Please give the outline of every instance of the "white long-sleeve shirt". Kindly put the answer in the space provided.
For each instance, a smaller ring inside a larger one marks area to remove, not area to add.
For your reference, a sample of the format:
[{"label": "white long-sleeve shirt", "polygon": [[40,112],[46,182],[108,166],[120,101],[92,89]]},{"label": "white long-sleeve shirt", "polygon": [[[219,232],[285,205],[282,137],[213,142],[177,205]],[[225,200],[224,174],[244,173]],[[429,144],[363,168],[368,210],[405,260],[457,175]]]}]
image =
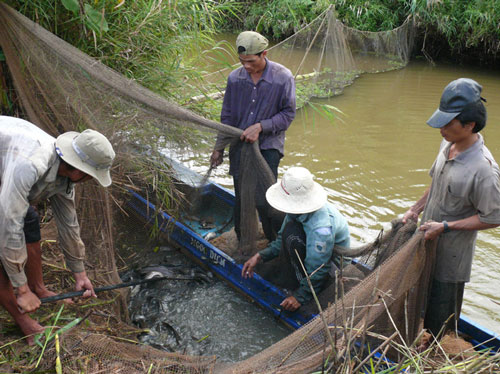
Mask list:
[{"label": "white long-sleeve shirt", "polygon": [[24,120],[12,117],[0,116],[0,260],[13,286],[18,287],[27,283],[27,279],[23,269],[27,258],[26,244],[23,230],[25,217],[29,206],[46,199],[50,201],[58,229],[60,245],[64,253],[67,266],[74,272],[84,272],[84,261],[85,248],[80,236],[80,229],[75,209],[73,184],[68,178],[56,175],[61,161],[55,151],[55,138],[46,133],[36,126]]}]

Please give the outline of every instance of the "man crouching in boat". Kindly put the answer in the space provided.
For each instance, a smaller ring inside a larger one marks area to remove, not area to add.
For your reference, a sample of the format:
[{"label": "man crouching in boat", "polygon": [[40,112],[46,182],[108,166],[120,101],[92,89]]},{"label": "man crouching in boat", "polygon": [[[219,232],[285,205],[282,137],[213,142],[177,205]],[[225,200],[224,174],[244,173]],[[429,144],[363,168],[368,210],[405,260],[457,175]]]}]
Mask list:
[{"label": "man crouching in boat", "polygon": [[[327,201],[326,191],[317,183],[313,181],[313,176],[307,169],[300,167],[293,167],[285,172],[282,179],[268,189],[266,193],[266,199],[273,208],[287,213],[277,237],[269,246],[246,261],[242,270],[242,277],[247,278],[253,276],[255,266],[261,262],[266,262],[278,256],[281,252],[285,259],[292,266],[299,285],[292,295],[284,299],[280,305],[286,310],[294,311],[312,299],[312,294],[300,262],[304,265],[315,292],[319,293],[328,277],[332,267],[340,265],[340,258],[336,256],[332,257],[334,244],[348,249],[350,244],[349,231],[347,221],[334,206]],[[296,252],[300,258],[299,262]]]}]

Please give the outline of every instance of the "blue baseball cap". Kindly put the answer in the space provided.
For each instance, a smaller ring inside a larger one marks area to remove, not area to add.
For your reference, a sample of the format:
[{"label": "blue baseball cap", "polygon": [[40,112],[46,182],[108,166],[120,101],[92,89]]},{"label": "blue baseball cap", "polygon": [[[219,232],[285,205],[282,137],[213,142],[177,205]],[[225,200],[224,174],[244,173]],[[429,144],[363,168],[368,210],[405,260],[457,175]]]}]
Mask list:
[{"label": "blue baseball cap", "polygon": [[460,78],[449,83],[445,88],[441,97],[440,106],[428,120],[427,124],[434,128],[440,128],[446,125],[460,114],[467,105],[483,100],[481,97],[482,86],[472,79],[466,78]]}]

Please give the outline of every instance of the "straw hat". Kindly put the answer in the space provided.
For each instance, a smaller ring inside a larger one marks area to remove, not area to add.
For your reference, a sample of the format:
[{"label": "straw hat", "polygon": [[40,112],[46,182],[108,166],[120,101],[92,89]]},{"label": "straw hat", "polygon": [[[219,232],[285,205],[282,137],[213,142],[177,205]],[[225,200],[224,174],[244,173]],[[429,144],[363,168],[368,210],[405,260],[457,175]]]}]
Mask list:
[{"label": "straw hat", "polygon": [[115,153],[111,144],[105,136],[95,130],[87,129],[81,133],[75,132],[67,132],[59,136],[56,140],[56,151],[62,160],[79,170],[93,177],[104,187],[108,187],[111,183],[110,169],[115,157]]},{"label": "straw hat", "polygon": [[270,187],[266,193],[266,198],[269,204],[274,208],[285,213],[298,214],[310,213],[319,209],[324,206],[327,201],[327,194],[323,187],[317,183],[313,181],[313,176],[306,168],[300,167],[292,167],[285,172],[282,179]]}]

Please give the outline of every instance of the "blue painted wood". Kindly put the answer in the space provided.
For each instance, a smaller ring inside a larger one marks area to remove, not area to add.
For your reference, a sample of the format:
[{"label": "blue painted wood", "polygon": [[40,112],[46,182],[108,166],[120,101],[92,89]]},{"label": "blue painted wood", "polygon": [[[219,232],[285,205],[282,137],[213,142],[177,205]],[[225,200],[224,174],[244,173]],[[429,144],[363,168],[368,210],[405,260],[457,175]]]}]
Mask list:
[{"label": "blue painted wood", "polygon": [[469,318],[465,316],[461,316],[459,320],[458,326],[458,330],[470,338],[470,342],[476,346],[481,349],[486,349],[491,348],[495,351],[500,351],[500,335],[494,332],[489,330],[484,327],[473,321]]}]

